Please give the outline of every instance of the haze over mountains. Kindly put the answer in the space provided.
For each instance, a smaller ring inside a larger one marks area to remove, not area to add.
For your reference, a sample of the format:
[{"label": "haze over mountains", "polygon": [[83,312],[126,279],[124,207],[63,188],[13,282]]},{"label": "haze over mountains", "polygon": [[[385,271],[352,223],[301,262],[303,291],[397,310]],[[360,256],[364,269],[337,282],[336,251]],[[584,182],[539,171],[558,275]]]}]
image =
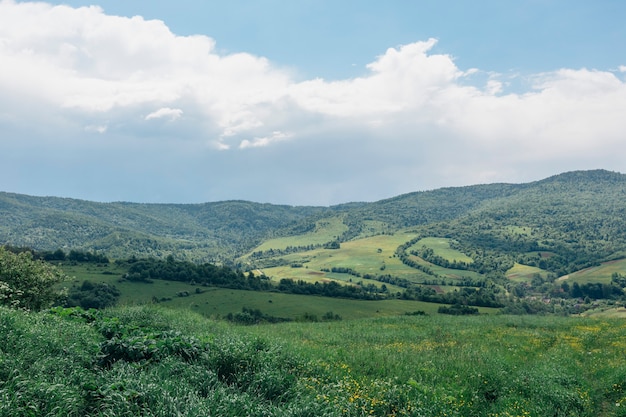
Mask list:
[{"label": "haze over mountains", "polygon": [[[409,227],[429,228],[431,235],[441,234],[485,248],[494,247],[510,251],[548,250],[566,252],[594,262],[622,256],[626,253],[626,204],[626,175],[602,170],[569,172],[526,184],[493,184],[439,189],[431,191],[410,193],[371,203],[350,203],[328,207],[271,205],[244,201],[227,201],[198,204],[143,204],[123,202],[103,203],[56,197],[40,197],[0,192],[0,243],[30,247],[37,250],[76,249],[101,251],[112,257],[127,257],[132,255],[164,257],[173,253],[179,258],[203,261],[229,261],[253,249],[263,241],[272,237],[304,234],[325,218],[340,218],[347,228],[336,240],[344,241],[377,233],[391,233]],[[530,234],[507,234],[513,227],[530,229]]]}]

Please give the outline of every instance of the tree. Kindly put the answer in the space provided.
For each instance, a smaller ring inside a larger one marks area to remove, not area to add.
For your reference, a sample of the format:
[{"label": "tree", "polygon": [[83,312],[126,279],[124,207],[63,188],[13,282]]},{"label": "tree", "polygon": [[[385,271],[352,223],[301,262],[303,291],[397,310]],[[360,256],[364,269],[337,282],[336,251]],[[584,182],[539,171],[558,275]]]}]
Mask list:
[{"label": "tree", "polygon": [[72,307],[79,306],[85,309],[95,308],[96,309],[106,308],[115,304],[120,295],[120,291],[115,286],[103,283],[93,283],[85,280],[80,287],[71,289],[65,304],[66,307]]},{"label": "tree", "polygon": [[15,308],[30,310],[38,310],[49,307],[62,295],[54,288],[55,284],[62,282],[68,277],[55,267],[40,260],[34,260],[31,252],[22,252],[17,254],[7,251],[4,247],[0,247],[0,305],[5,305]]}]

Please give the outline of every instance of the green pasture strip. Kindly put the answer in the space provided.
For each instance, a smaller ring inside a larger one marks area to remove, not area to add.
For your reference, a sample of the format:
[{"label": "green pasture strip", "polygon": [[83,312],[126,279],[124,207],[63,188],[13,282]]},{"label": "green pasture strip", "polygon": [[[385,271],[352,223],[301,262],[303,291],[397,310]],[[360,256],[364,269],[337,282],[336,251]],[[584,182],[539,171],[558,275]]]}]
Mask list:
[{"label": "green pasture strip", "polygon": [[601,318],[615,318],[626,319],[626,308],[622,307],[607,307],[605,308],[593,309],[583,313],[583,316]]},{"label": "green pasture strip", "polygon": [[282,279],[292,279],[296,281],[301,280],[309,283],[324,282],[332,280],[342,284],[348,284],[352,285],[361,282],[365,285],[371,284],[380,287],[385,284],[390,292],[404,291],[404,288],[374,280],[359,277],[346,273],[339,273],[325,272],[313,270],[306,263],[305,266],[296,268],[289,266],[284,266],[269,268],[265,268],[261,270],[266,276],[270,277],[272,281],[277,283]]},{"label": "green pasture strip", "polygon": [[[348,268],[363,275],[367,274],[376,275],[390,275],[411,280],[422,275],[422,273],[403,264],[394,254],[398,246],[413,238],[416,234],[408,233],[397,233],[393,235],[379,235],[342,243],[340,249],[318,249],[276,257],[289,264],[302,264],[305,269],[279,267],[267,268],[263,270],[268,276],[272,276],[277,279],[286,278],[302,279],[310,281],[314,279],[314,274],[324,269],[330,270],[334,267],[339,268]],[[419,282],[419,279],[413,281]]]},{"label": "green pasture strip", "polygon": [[[277,317],[296,319],[300,318],[307,314],[315,315],[320,318],[329,311],[339,315],[346,320],[393,315],[401,315],[418,311],[423,311],[429,314],[436,314],[440,304],[406,300],[381,300],[377,301],[357,300],[303,295],[221,289],[209,289],[201,294],[191,293],[189,297],[175,297],[170,301],[159,304],[171,308],[188,309],[209,317],[222,317],[230,313],[241,312],[242,308],[258,309],[265,314]],[[492,314],[498,311],[497,309],[479,308],[480,313]]]},{"label": "green pasture strip", "polygon": [[[434,273],[442,277],[441,279],[446,279],[461,280],[464,278],[470,278],[476,280],[480,280],[484,278],[480,273],[473,271],[445,268],[431,263],[419,257],[413,255],[409,255],[409,259],[419,264],[427,267]],[[438,279],[432,275],[427,274],[420,270],[414,269],[420,278],[417,282],[421,282],[421,280],[425,279],[429,280]]]},{"label": "green pasture strip", "polygon": [[62,270],[73,280],[77,280],[81,281],[86,280],[95,281],[100,278],[104,280],[109,280],[113,277],[119,278],[127,272],[126,267],[121,267],[114,263],[104,264],[78,263],[76,264],[62,263],[58,267]]},{"label": "green pasture strip", "polygon": [[411,248],[419,249],[424,246],[433,250],[434,254],[443,258],[449,261],[459,261],[467,263],[471,263],[474,261],[470,257],[457,250],[450,248],[450,239],[437,237],[427,237],[422,239],[421,239],[414,245]]},{"label": "green pasture strip", "polygon": [[334,217],[317,221],[314,231],[309,232],[301,235],[276,238],[267,240],[250,252],[265,251],[273,249],[283,250],[290,246],[294,247],[312,245],[320,245],[334,240],[341,236],[349,228],[343,223],[343,219],[339,217]]},{"label": "green pasture strip", "polygon": [[506,277],[510,280],[516,282],[530,282],[534,276],[538,274],[540,276],[544,279],[547,279],[548,272],[540,268],[531,266],[523,265],[516,262],[513,267],[506,272]]},{"label": "green pasture strip", "polygon": [[591,282],[610,283],[612,275],[615,273],[626,275],[626,259],[605,262],[598,266],[592,267],[575,272],[563,278],[567,280],[567,282],[578,282],[579,284]]}]

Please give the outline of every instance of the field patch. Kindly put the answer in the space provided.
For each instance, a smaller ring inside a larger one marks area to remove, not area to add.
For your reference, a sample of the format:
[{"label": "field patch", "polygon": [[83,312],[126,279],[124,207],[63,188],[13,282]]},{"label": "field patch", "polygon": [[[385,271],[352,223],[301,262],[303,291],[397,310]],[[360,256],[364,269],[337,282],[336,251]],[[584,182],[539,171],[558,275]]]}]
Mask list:
[{"label": "field patch", "polygon": [[[429,314],[436,314],[441,304],[404,300],[386,300],[374,301],[345,299],[289,294],[244,291],[225,289],[214,289],[202,294],[193,294],[185,298],[178,298],[168,302],[159,304],[171,308],[180,308],[192,310],[208,317],[223,317],[229,313],[239,313],[243,307],[261,310],[265,314],[277,317],[297,319],[306,315],[314,315],[320,318],[326,313],[330,311],[340,316],[344,319],[353,319],[397,315],[418,311],[423,311]],[[481,313],[494,313],[496,309],[481,309]]]},{"label": "field patch", "polygon": [[568,276],[559,278],[561,280],[566,280],[569,282],[576,282],[580,284],[591,282],[596,282],[609,284],[614,273],[626,275],[626,259],[621,259],[602,263],[601,265],[584,269],[570,274]]},{"label": "field patch", "polygon": [[545,279],[547,278],[548,272],[540,268],[515,263],[513,267],[506,272],[506,277],[510,280],[516,282],[530,282],[534,276],[538,275]]},{"label": "field patch", "polygon": [[451,248],[450,243],[451,243],[451,239],[435,237],[427,237],[419,240],[413,247],[418,249],[424,246],[433,250],[434,254],[451,262],[463,262],[468,264],[473,262],[472,258],[455,249]]},{"label": "field patch", "polygon": [[[103,266],[80,264],[63,266],[62,270],[72,278],[61,285],[65,287],[80,286],[83,281],[113,285],[119,289],[121,294],[118,304],[122,306],[129,306],[155,303],[161,306],[173,309],[190,310],[208,317],[223,317],[230,313],[239,313],[243,308],[258,309],[268,315],[296,320],[306,315],[321,317],[330,311],[346,319],[354,319],[406,314],[417,311],[423,311],[429,314],[436,314],[441,304],[395,299],[372,301],[265,292],[248,291],[200,286],[176,281],[154,280],[150,283],[133,282],[122,279],[127,270],[114,264]],[[327,282],[331,280],[354,286],[359,280],[365,285],[373,284],[380,286],[380,282],[354,277],[348,274],[326,273],[308,270],[314,281]],[[499,310],[480,307],[480,313],[490,314]],[[386,284],[390,292],[398,292],[401,288]],[[291,270],[308,272],[305,268],[287,268]]]},{"label": "field patch", "polygon": [[[378,235],[342,243],[339,249],[329,249],[319,248],[307,251],[282,255],[272,258],[277,265],[269,267],[261,268],[265,274],[275,280],[279,280],[283,278],[301,279],[310,283],[328,276],[332,270],[337,268],[354,271],[362,277],[368,274],[373,276],[390,275],[416,282],[421,281],[417,278],[427,275],[405,265],[394,255],[397,247],[415,237],[415,233],[397,233],[391,234]],[[362,279],[349,274],[343,273],[338,280],[347,281],[351,279],[355,282]],[[376,285],[380,286],[382,284],[371,281]]]},{"label": "field patch", "polygon": [[270,250],[284,250],[290,247],[302,247],[312,245],[322,245],[337,239],[346,231],[348,230],[348,226],[344,225],[342,217],[334,217],[317,221],[312,229],[306,233],[295,236],[289,236],[276,238],[265,241],[260,245],[251,251],[251,253],[258,252],[262,252]]}]

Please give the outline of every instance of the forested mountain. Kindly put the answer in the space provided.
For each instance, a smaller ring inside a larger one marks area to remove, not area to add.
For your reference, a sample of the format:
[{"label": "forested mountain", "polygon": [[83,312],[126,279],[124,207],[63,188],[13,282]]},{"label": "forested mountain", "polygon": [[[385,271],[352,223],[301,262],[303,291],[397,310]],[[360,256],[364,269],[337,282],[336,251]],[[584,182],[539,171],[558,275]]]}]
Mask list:
[{"label": "forested mountain", "polygon": [[98,203],[73,199],[50,197],[37,197],[8,193],[0,193],[0,243],[29,247],[40,250],[53,250],[58,248],[102,251],[113,257],[124,257],[134,254],[160,257],[175,253],[182,257],[200,260],[222,260],[254,245],[277,230],[328,209],[312,207],[295,207],[255,203],[243,201],[230,201],[201,204],[141,204],[120,202],[110,203]]},{"label": "forested mountain", "polygon": [[393,232],[404,228],[419,227],[431,234],[455,238],[468,251],[477,249],[498,251],[502,253],[523,253],[542,250],[554,253],[556,257],[543,262],[561,262],[559,268],[572,268],[623,254],[626,249],[626,175],[602,170],[570,172],[527,184],[496,184],[449,188],[407,194],[373,203],[352,203],[328,207],[297,207],[234,201],[199,204],[166,204],[98,203],[72,199],[49,197],[36,197],[0,192],[0,244],[31,247],[38,250],[73,249],[102,251],[113,257],[125,257],[133,254],[163,257],[171,254],[191,260],[229,260],[250,250],[269,237],[306,234],[323,218],[340,218],[347,228],[339,240],[345,241],[362,235],[367,222],[378,222],[383,231]]}]

